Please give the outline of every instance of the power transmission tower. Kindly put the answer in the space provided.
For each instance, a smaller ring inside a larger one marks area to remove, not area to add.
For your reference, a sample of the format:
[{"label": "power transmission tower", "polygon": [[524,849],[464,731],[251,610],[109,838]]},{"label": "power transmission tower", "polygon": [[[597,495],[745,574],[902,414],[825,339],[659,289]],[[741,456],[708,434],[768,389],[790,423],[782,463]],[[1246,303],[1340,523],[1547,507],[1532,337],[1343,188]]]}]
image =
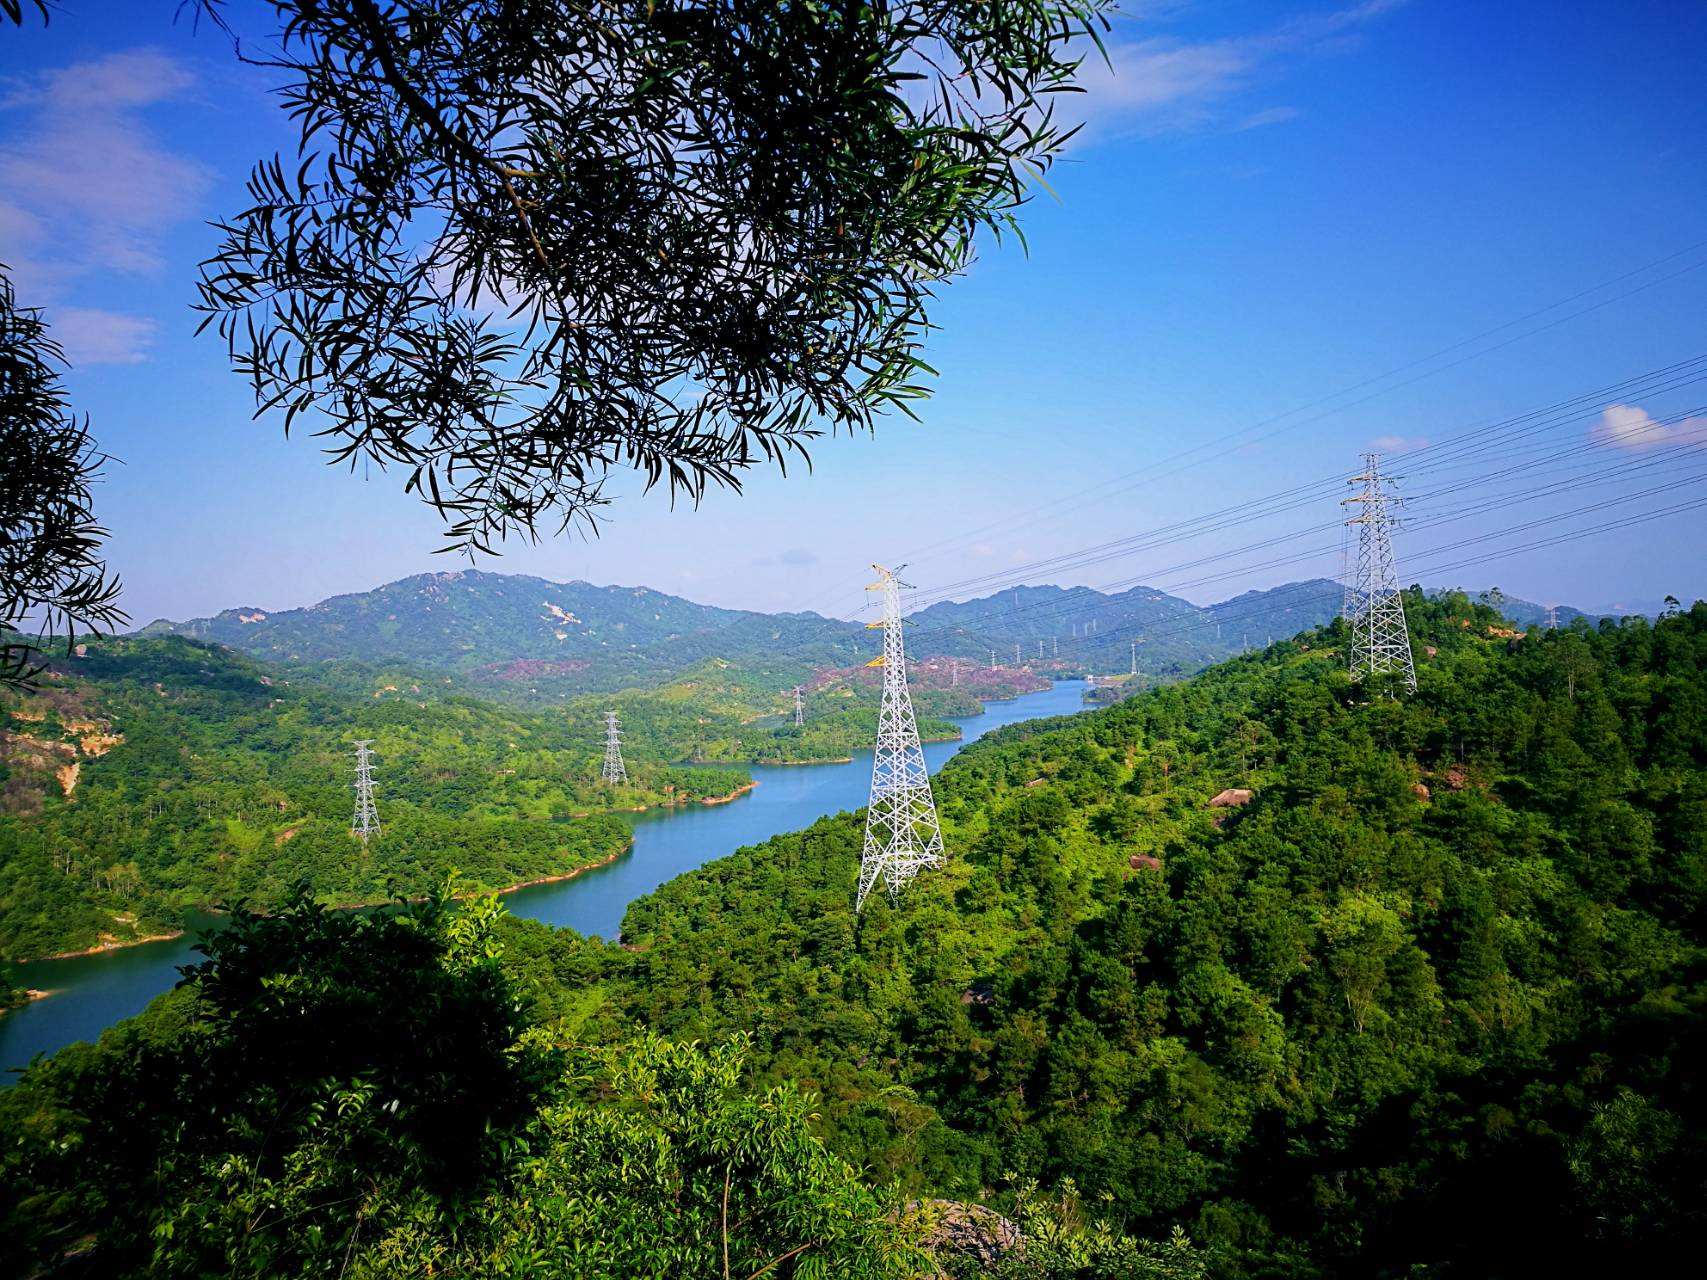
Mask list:
[{"label": "power transmission tower", "polygon": [[605,750],[601,776],[604,781],[613,785],[625,783],[628,777],[620,746],[620,732],[618,714],[615,710],[610,710],[605,713],[606,734]]},{"label": "power transmission tower", "polygon": [[871,791],[856,900],[856,913],[881,875],[891,898],[919,871],[942,864],[943,843],[929,778],[916,725],[906,675],[899,583],[891,571],[876,565],[879,577],[867,590],[882,592],[882,620],[868,625],[883,630],[883,688],[874,754]]},{"label": "power transmission tower", "polygon": [[793,691],[794,704],[793,713],[795,726],[800,727],[804,725],[803,687],[797,684]]},{"label": "power transmission tower", "polygon": [[1136,641],[1131,642],[1131,661],[1130,674],[1135,677],[1136,675]]},{"label": "power transmission tower", "polygon": [[990,668],[993,670],[998,669],[998,665],[996,661],[996,657],[994,649],[990,649]]},{"label": "power transmission tower", "polygon": [[378,837],[381,833],[374,797],[371,747],[373,740],[360,740],[354,743],[356,754],[356,774],[354,788],[356,795],[351,834],[357,836],[365,845],[370,837]]},{"label": "power transmission tower", "polygon": [[1020,666],[1022,662],[1021,653],[1021,646],[1017,642],[1014,647],[1015,659],[1015,667]]},{"label": "power transmission tower", "polygon": [[1412,653],[1393,559],[1390,532],[1398,524],[1390,510],[1403,501],[1388,491],[1391,482],[1379,473],[1379,454],[1365,453],[1363,473],[1347,481],[1362,488],[1341,503],[1360,510],[1345,523],[1359,527],[1355,574],[1347,617],[1352,633],[1350,672],[1354,680],[1391,673],[1400,674],[1407,689],[1414,692],[1417,686]]},{"label": "power transmission tower", "polygon": [[958,658],[951,658],[951,686],[957,686],[958,682]]},{"label": "power transmission tower", "polygon": [[1040,661],[1044,659],[1045,655],[1045,642],[1043,639],[1039,639],[1038,644],[1038,657]]},{"label": "power transmission tower", "polygon": [[1547,612],[1547,628],[1552,631],[1557,629],[1557,605],[1549,605]]}]

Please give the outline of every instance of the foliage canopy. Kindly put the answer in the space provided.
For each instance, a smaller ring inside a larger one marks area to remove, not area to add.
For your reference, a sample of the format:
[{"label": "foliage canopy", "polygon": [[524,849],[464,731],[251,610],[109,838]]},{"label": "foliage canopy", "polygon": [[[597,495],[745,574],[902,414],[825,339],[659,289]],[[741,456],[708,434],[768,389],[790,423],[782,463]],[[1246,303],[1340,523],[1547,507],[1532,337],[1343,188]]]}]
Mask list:
[{"label": "foliage canopy", "polygon": [[225,242],[203,268],[201,304],[265,409],[314,420],[338,459],[404,467],[408,485],[445,515],[457,546],[482,547],[541,520],[591,517],[609,469],[623,465],[690,499],[764,461],[783,465],[824,429],[869,429],[876,414],[922,395],[919,348],[934,287],[966,267],[980,232],[1003,233],[1067,137],[1051,105],[1104,25],[1107,0],[914,0],[893,4],[777,4],[764,0],[469,0],[274,0],[278,54],[257,60],[283,79],[283,102],[300,126],[300,160],[259,163],[250,181],[251,206],[224,224]]},{"label": "foliage canopy", "polygon": [[11,634],[27,620],[46,635],[114,625],[126,619],[116,605],[119,581],[109,576],[99,554],[106,533],[93,516],[91,489],[107,459],[94,445],[86,421],[72,413],[58,373],[65,359],[38,310],[19,306],[11,278],[0,263],[0,478],[0,656],[0,685],[25,685],[39,669],[32,660],[33,646]]}]

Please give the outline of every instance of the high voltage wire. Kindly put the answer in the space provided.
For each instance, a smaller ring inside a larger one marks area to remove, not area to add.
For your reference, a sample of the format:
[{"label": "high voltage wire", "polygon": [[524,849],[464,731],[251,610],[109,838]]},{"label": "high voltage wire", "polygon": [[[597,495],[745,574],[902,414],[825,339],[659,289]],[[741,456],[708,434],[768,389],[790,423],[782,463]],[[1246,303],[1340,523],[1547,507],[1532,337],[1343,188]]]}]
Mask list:
[{"label": "high voltage wire", "polygon": [[[1334,552],[1338,544],[1322,544],[1307,551],[1256,563],[1243,563],[1224,571],[1182,581],[1171,579],[1172,569],[1145,575],[1142,584],[1172,594],[1262,570],[1303,564]],[[1558,514],[1407,556],[1405,562],[1476,542],[1507,535],[1673,489],[1679,485],[1707,479],[1707,472],[1668,481],[1663,485]],[[1105,607],[1107,598],[1101,597],[1095,600],[1069,606],[1054,601],[1056,607],[1029,619],[1035,622],[1057,621]],[[916,640],[947,634],[983,635],[982,630],[945,624],[914,633]],[[1295,539],[1303,534],[1322,531],[1339,522],[1332,522],[1241,549],[1236,554]],[[1211,556],[1176,567],[1189,569],[1228,557]],[[1445,522],[1441,518],[1411,522],[1413,527],[1426,527]],[[1198,615],[1190,625],[1200,627],[1213,624],[1213,619]],[[1123,624],[1116,623],[1112,631],[1098,633],[1097,639],[1123,632]],[[1008,618],[1033,612],[1035,605],[1010,613]],[[1106,584],[1103,590],[1121,588],[1125,583]],[[1491,503],[1483,509],[1491,509],[1499,503]],[[1080,588],[1088,593],[1098,589]]]},{"label": "high voltage wire", "polygon": [[[1284,513],[1317,502],[1325,488],[1344,479],[1342,473],[1202,515],[1003,571],[938,586],[923,595],[932,604],[968,590],[1004,587],[1036,574],[1086,566]],[[1415,457],[1455,442],[1459,454],[1444,453],[1408,474],[1436,472],[1503,444],[1508,448],[1514,439],[1578,422],[1601,411],[1559,415],[1591,403],[1603,407],[1607,397],[1635,392],[1645,396],[1671,390],[1707,379],[1707,354],[1586,393],[1460,435],[1446,442],[1392,455],[1396,459]],[[1603,446],[1591,440],[1556,457],[1568,457],[1597,450]],[[1510,427],[1518,428],[1490,439],[1488,433]]]},{"label": "high voltage wire", "polygon": [[[1389,461],[1401,461],[1453,446],[1459,454],[1443,453],[1418,470],[1434,470],[1468,450],[1486,448],[1600,413],[1607,398],[1656,395],[1707,379],[1707,354],[1562,400],[1548,406],[1468,430],[1445,441],[1389,455]],[[985,589],[1020,581],[1031,575],[1072,566],[1079,557],[1124,547],[1133,550],[1151,549],[1146,540],[1173,532],[1185,537],[1230,526],[1226,523],[1198,528],[1223,517],[1238,517],[1230,523],[1242,523],[1306,505],[1318,490],[1339,485],[1345,473],[1341,472],[1260,498],[1247,500],[1213,512],[1024,565],[939,586],[925,594],[931,599],[945,599],[966,590]],[[1594,411],[1567,418],[1557,416],[1591,404]],[[1295,500],[1266,511],[1262,507],[1288,499]],[[1514,429],[1491,439],[1489,434],[1504,428]]]},{"label": "high voltage wire", "polygon": [[[1428,571],[1436,574],[1476,565],[1526,552],[1563,544],[1598,534],[1642,524],[1707,506],[1707,496],[1652,511],[1560,534],[1515,547],[1500,549],[1446,564],[1429,566]],[[1307,605],[1343,599],[1343,586],[1337,583],[1333,589],[1302,596],[1290,596],[1284,603],[1208,619],[1194,617],[1188,622],[1151,628],[1117,625],[1106,634],[1112,638],[1134,637],[1140,642],[1205,628],[1216,624],[1227,625],[1290,612]]]},{"label": "high voltage wire", "polygon": [[[1127,472],[1018,514],[1022,519],[1069,504],[1079,505],[1093,495],[1139,480],[1150,484],[1202,463],[1182,461],[1212,448],[1232,442],[1276,423],[1275,429],[1244,443],[1254,443],[1317,421],[1511,345],[1695,271],[1707,263],[1706,257],[1513,337],[1350,402],[1336,406],[1303,421],[1286,423],[1288,419],[1426,364],[1691,254],[1707,246],[1702,240],[1570,296],[1314,400],[1177,453],[1152,466]],[[942,549],[998,529],[1028,527],[1027,523],[1014,524],[1015,517],[1011,515],[973,530],[915,548],[906,558],[915,563]],[[1155,466],[1182,463],[1171,470],[1155,471]]]},{"label": "high voltage wire", "polygon": [[[1215,553],[1093,588],[1078,588],[1079,593],[1104,592],[1143,584],[1162,590],[1182,590],[1246,573],[1310,560],[1334,550],[1332,546],[1315,547],[1308,552],[1254,564],[1242,564],[1226,571],[1183,582],[1170,580],[1179,571],[1224,561],[1333,527],[1336,520],[1279,535],[1224,552]],[[1694,442],[1672,446],[1656,454],[1592,471],[1588,476],[1556,481],[1531,492],[1505,490],[1497,499],[1484,499],[1407,522],[1410,529],[1426,528],[1501,507],[1566,492],[1609,477],[1627,478],[1627,474],[1648,469],[1694,450]],[[1040,602],[1011,610],[1007,618],[1025,617],[1035,621],[1058,620],[1101,608],[1107,601],[1100,595],[1094,600]],[[1704,477],[1691,476],[1654,489],[1606,500],[1483,536],[1501,536],[1638,498]],[[1478,478],[1434,491],[1426,496],[1427,500],[1493,482],[1489,478]],[[979,634],[971,629],[944,625],[915,633],[919,637],[956,632]],[[1668,421],[1656,421],[1651,430],[1671,425]]]},{"label": "high voltage wire", "polygon": [[[1428,363],[1686,257],[1707,246],[1707,240],[1700,240],[1566,297],[1373,376],[1257,422],[1248,427],[1164,459],[1164,465],[1328,403]],[[1383,394],[1508,346],[1524,337],[1532,336],[1698,269],[1707,259],[1702,259],[1671,273],[1557,319],[1519,336],[1375,393]],[[1078,502],[1102,490],[1120,486],[1141,476],[1153,481],[1162,477],[1147,468],[1136,470],[1061,497],[1031,509],[1034,514]],[[936,551],[1006,526],[1014,517],[1010,515],[983,526],[930,543],[901,558],[915,561]],[[1375,397],[1371,396],[1328,412],[1340,412]],[[825,597],[820,594],[807,603],[810,608]]]}]

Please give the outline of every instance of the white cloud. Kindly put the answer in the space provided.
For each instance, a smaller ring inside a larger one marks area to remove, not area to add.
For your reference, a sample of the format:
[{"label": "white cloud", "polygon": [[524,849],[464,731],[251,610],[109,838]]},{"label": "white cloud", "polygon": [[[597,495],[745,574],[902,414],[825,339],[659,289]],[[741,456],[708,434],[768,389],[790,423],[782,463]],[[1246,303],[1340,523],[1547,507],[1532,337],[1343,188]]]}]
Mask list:
[{"label": "white cloud", "polygon": [[1095,53],[1086,58],[1080,79],[1086,93],[1075,96],[1063,111],[1085,121],[1091,137],[1128,133],[1159,134],[1216,126],[1242,130],[1283,123],[1298,117],[1298,109],[1281,105],[1242,113],[1228,125],[1238,94],[1278,74],[1291,60],[1343,47],[1363,27],[1409,0],[1370,0],[1342,8],[1298,17],[1261,33],[1197,41],[1165,36],[1109,41],[1107,64]]},{"label": "white cloud", "polygon": [[1286,106],[1277,106],[1255,112],[1247,116],[1234,127],[1237,132],[1290,122],[1302,114],[1297,108]]},{"label": "white cloud", "polygon": [[817,564],[820,559],[816,553],[807,548],[793,547],[776,553],[753,559],[750,563],[756,567],[804,568]]},{"label": "white cloud", "polygon": [[1400,435],[1385,435],[1373,439],[1369,446],[1372,450],[1381,453],[1397,453],[1426,447],[1430,442],[1424,437],[1407,437]]},{"label": "white cloud", "polygon": [[157,329],[156,323],[149,318],[81,307],[57,307],[52,312],[52,335],[61,345],[72,367],[96,364],[133,364],[145,361]]},{"label": "white cloud", "polygon": [[1630,451],[1640,451],[1683,443],[1707,445],[1707,417],[1689,417],[1670,424],[1657,422],[1644,408],[1628,405],[1611,405],[1604,410],[1600,420],[1590,431],[1591,439],[1604,446]]},{"label": "white cloud", "polygon": [[76,344],[109,360],[132,361],[144,358],[152,321],[100,311],[53,305],[96,274],[150,277],[162,268],[166,232],[196,212],[211,180],[199,161],[163,146],[146,123],[145,109],[184,97],[195,85],[193,73],[170,56],[157,50],[139,49],[106,55],[14,84],[0,104],[0,259],[11,267],[22,302],[48,307],[48,318],[70,354]]}]

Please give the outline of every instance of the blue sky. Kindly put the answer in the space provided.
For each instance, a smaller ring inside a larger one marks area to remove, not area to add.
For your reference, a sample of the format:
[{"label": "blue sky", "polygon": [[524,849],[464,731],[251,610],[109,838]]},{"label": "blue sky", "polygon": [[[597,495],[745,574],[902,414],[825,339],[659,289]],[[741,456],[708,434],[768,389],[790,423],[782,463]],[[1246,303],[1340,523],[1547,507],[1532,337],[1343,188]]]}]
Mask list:
[{"label": "blue sky", "polygon": [[[1027,571],[1042,560],[1351,469],[1360,449],[1408,449],[1707,352],[1706,24],[1699,3],[1421,0],[1291,6],[1183,0],[1130,7],[1110,42],[1115,69],[1091,74],[1084,134],[1025,217],[1031,251],[992,249],[940,299],[929,357],[942,374],[918,424],[890,421],[873,438],[822,442],[811,474],[755,475],[745,492],[678,510],[622,481],[602,535],[514,547],[486,568],[652,586],[724,605],[851,612],[872,560],[912,561],[911,579],[926,590],[973,578],[1108,582],[1140,578],[1200,600],[1335,569],[1336,556],[1256,568],[1276,552],[1169,570],[1335,514],[1323,508],[1064,573]],[[215,338],[192,336],[194,267],[216,241],[206,222],[240,208],[249,164],[293,142],[264,85],[215,34],[171,22],[174,0],[68,0],[48,28],[0,32],[0,259],[13,265],[24,300],[42,305],[76,361],[68,385],[105,446],[121,458],[98,495],[134,619],[191,616],[238,604],[280,609],[455,562],[434,553],[439,526],[390,476],[326,469],[313,442],[257,421]],[[1707,593],[1703,510],[1442,574],[1406,571],[1436,545],[1478,536],[1497,551],[1501,527],[1635,489],[1636,484],[1402,532],[1400,574],[1591,606]],[[1643,397],[1614,397],[1548,439],[1600,449],[1607,465],[1640,453],[1619,423],[1674,420],[1707,400],[1706,383]],[[1707,495],[1706,447],[1661,470],[1676,492],[1549,527],[1550,533]],[[238,28],[263,29],[252,7],[233,3]]]}]

